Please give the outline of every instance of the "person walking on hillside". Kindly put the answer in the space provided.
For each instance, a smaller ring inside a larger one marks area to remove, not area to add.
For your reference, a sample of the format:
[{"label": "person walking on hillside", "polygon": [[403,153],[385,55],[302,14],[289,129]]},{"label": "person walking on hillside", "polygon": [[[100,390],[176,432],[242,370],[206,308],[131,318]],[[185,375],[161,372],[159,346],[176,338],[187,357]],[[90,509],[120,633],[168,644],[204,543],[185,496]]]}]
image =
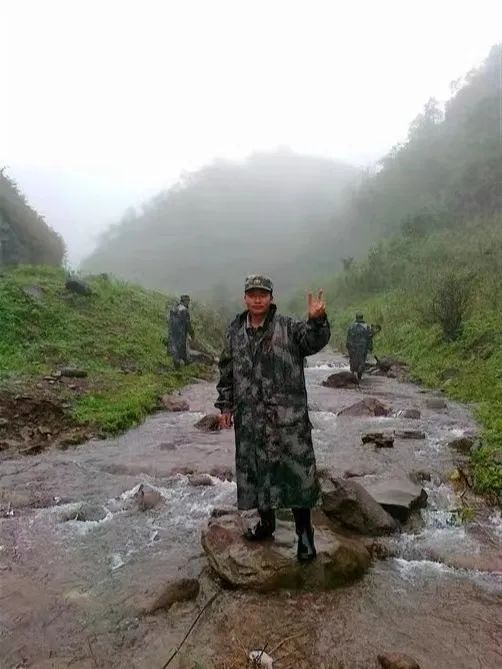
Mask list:
[{"label": "person walking on hillside", "polygon": [[189,364],[187,345],[187,338],[189,334],[193,339],[194,333],[189,311],[190,301],[190,296],[185,294],[181,296],[179,301],[172,308],[169,313],[168,320],[169,344],[170,352],[172,356],[174,366],[177,370],[182,362],[186,365]]},{"label": "person walking on hillside", "polygon": [[351,372],[356,374],[360,380],[365,368],[367,355],[372,345],[372,335],[370,327],[364,320],[363,314],[357,313],[354,321],[349,327],[347,333],[346,346],[349,356]]},{"label": "person walking on hillside", "polygon": [[308,296],[308,320],[302,321],[278,314],[273,299],[273,284],[269,278],[258,274],[246,277],[244,299],[246,309],[229,325],[224,349],[219,361],[220,377],[217,385],[218,397],[215,406],[221,411],[220,426],[226,428],[235,427],[238,509],[257,509],[260,519],[256,526],[247,530],[245,537],[250,541],[262,541],[272,537],[275,530],[275,509],[292,508],[298,540],[297,557],[302,563],[312,560],[316,555],[310,509],[318,502],[319,487],[308,412],[304,370],[304,358],[321,350],[330,340],[330,326],[327,318],[322,290],[317,297]]}]

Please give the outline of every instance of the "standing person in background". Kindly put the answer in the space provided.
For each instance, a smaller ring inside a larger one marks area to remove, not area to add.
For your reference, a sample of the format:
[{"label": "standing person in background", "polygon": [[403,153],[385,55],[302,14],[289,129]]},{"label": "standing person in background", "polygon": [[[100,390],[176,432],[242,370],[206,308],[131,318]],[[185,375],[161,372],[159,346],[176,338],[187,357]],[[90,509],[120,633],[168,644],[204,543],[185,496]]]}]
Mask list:
[{"label": "standing person in background", "polygon": [[189,364],[187,345],[187,338],[189,334],[193,339],[194,333],[189,312],[190,300],[189,295],[181,295],[179,302],[176,303],[169,312],[168,321],[169,347],[173,360],[174,368],[179,369],[181,362],[185,365]]},{"label": "standing person in background", "polygon": [[246,278],[244,300],[247,309],[231,323],[226,336],[226,344],[219,363],[218,399],[215,405],[221,411],[220,426],[225,429],[235,425],[238,509],[257,509],[260,519],[256,526],[247,530],[245,537],[250,541],[261,541],[272,538],[275,528],[275,508],[292,508],[298,540],[297,558],[304,563],[315,558],[314,532],[311,522],[311,509],[318,501],[319,487],[308,412],[304,372],[304,358],[321,350],[329,342],[330,332],[322,290],[317,297],[308,296],[308,320],[302,321],[279,315],[273,302],[273,285],[269,278],[259,275],[251,275]]},{"label": "standing person in background", "polygon": [[363,314],[357,313],[354,321],[349,327],[347,332],[346,347],[349,355],[351,372],[356,374],[360,380],[365,368],[367,355],[372,345],[372,334],[369,326],[364,320]]}]

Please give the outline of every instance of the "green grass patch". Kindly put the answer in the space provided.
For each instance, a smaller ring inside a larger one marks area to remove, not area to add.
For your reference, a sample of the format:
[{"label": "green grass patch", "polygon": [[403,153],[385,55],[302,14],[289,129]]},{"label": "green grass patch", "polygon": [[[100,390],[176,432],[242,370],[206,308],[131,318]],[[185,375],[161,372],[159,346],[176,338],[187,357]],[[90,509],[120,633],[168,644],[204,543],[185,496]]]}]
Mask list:
[{"label": "green grass patch", "polygon": [[[166,347],[166,310],[175,298],[105,277],[91,277],[86,280],[93,291],[91,296],[76,295],[65,290],[66,273],[62,269],[47,267],[21,267],[3,274],[0,278],[0,387],[9,388],[13,382],[31,386],[42,377],[64,366],[80,367],[88,372],[85,394],[74,400],[71,411],[77,421],[91,424],[108,433],[116,433],[142,421],[157,405],[159,396],[185,384],[194,376],[203,374],[203,370],[195,365],[175,372]],[[192,311],[198,346],[210,352],[217,352],[222,340],[222,323],[211,312],[196,304]]]}]

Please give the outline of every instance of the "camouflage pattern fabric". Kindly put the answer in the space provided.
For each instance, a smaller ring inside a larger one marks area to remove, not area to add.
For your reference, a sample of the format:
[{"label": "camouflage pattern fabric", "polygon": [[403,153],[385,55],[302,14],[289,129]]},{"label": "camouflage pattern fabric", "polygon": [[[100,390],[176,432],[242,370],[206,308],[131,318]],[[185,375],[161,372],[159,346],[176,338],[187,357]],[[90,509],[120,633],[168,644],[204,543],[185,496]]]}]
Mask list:
[{"label": "camouflage pattern fabric", "polygon": [[236,442],[236,461],[238,509],[258,508],[264,510],[276,508],[313,507],[318,500],[319,488],[307,406],[307,399],[304,374],[304,358],[321,350],[330,340],[330,328],[327,319],[299,321],[277,314],[274,304],[263,325],[255,330],[247,325],[247,311],[237,317],[229,327],[225,347],[220,359],[220,378],[217,388],[219,396],[215,406],[222,411],[233,411]]},{"label": "camouflage pattern fabric", "polygon": [[348,330],[347,335],[346,347],[349,354],[351,372],[361,375],[365,368],[366,358],[371,346],[372,336],[369,326],[365,322],[357,321],[352,323]]},{"label": "camouflage pattern fabric", "polygon": [[174,305],[169,314],[168,328],[169,330],[169,350],[175,362],[188,362],[187,353],[187,335],[193,336],[193,328],[191,324],[190,314],[186,305],[178,303]]}]

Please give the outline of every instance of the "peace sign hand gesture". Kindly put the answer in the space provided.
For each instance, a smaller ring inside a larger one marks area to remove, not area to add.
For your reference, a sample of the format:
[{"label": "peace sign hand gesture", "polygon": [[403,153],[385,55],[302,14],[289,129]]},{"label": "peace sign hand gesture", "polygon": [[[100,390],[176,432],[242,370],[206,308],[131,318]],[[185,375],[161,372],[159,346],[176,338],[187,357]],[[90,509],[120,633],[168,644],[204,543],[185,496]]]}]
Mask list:
[{"label": "peace sign hand gesture", "polygon": [[324,294],[323,289],[319,289],[318,297],[314,297],[312,293],[308,293],[308,314],[309,318],[316,319],[324,317],[326,314],[326,308],[324,298]]}]

